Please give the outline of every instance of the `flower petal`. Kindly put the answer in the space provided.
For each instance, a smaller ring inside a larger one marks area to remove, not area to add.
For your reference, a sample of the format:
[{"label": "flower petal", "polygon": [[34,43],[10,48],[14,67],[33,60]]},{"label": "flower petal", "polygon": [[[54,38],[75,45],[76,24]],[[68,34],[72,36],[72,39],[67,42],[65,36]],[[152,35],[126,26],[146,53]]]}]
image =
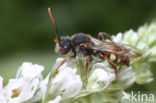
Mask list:
[{"label": "flower petal", "polygon": [[27,101],[32,98],[36,91],[38,86],[39,81],[38,79],[34,79],[32,82],[28,81],[26,81],[22,78],[20,79],[10,79],[8,84],[5,88],[9,93],[10,91],[12,95],[10,97],[9,101],[15,103],[23,102]]},{"label": "flower petal", "polygon": [[57,96],[54,100],[51,100],[46,103],[59,103],[60,102],[62,97],[61,96]]},{"label": "flower petal", "polygon": [[102,63],[97,63],[95,64],[94,64],[92,69],[94,69],[94,70],[90,77],[89,78],[88,82],[87,89],[92,89],[96,91],[104,90],[107,86],[108,87],[109,84],[115,79],[115,75],[114,70],[108,67],[108,64]]},{"label": "flower petal", "polygon": [[67,67],[65,68],[57,74],[55,78],[52,81],[50,92],[50,94],[54,95],[52,94],[56,94],[55,95],[62,93],[60,94],[63,94],[62,98],[63,100],[66,99],[71,98],[77,95],[81,90],[82,86],[82,82],[79,75],[76,75],[76,69],[73,69],[69,67]]},{"label": "flower petal", "polygon": [[0,91],[3,87],[3,79],[0,75]]},{"label": "flower petal", "polygon": [[44,69],[44,67],[40,65],[36,64],[33,64],[28,62],[24,62],[20,68],[18,70],[16,78],[18,78],[22,77],[28,80],[31,80],[36,77],[40,77],[41,75],[41,73]]}]

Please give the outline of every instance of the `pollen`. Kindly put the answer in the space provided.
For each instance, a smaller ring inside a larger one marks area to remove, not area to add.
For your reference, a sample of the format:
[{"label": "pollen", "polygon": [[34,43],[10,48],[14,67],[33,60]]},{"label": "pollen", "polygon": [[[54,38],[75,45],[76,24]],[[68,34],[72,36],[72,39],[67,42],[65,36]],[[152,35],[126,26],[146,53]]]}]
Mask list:
[{"label": "pollen", "polygon": [[22,90],[23,89],[20,88],[12,90],[13,94],[12,93],[12,98],[18,97],[20,94]]},{"label": "pollen", "polygon": [[111,53],[110,58],[112,61],[116,60],[116,57],[113,53],[112,55]]}]

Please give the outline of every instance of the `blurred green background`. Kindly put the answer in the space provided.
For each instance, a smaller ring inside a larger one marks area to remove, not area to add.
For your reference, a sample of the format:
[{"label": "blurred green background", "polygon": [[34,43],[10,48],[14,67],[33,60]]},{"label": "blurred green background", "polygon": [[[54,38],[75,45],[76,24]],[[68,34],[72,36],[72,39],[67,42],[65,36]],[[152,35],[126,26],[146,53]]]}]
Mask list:
[{"label": "blurred green background", "polygon": [[[18,67],[25,61],[36,63],[40,64],[45,66],[45,71],[42,73],[45,75],[49,72],[55,60],[59,55],[54,53],[54,49],[55,43],[52,41],[55,37],[55,31],[52,24],[47,11],[47,7],[51,7],[57,24],[61,35],[68,35],[70,36],[76,33],[82,32],[91,34],[92,36],[97,37],[98,32],[104,31],[112,35],[114,35],[119,32],[123,32],[127,30],[132,29],[136,30],[139,26],[151,21],[155,19],[156,15],[156,0],[1,0],[0,3],[0,75],[4,77],[4,83],[6,84],[9,78],[14,78]],[[151,83],[144,85],[139,85],[135,84],[130,90],[138,90],[146,92],[154,92],[156,91],[155,87],[156,83],[155,81]],[[156,73],[155,64],[153,64],[153,69],[151,69],[153,73]],[[156,78],[156,76],[153,77]]]}]

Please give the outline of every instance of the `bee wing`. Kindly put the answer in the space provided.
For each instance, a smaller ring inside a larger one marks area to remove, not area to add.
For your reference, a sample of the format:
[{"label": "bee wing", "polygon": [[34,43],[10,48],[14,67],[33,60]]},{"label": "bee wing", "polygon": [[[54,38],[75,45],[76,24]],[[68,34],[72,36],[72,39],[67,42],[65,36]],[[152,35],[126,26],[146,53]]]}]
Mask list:
[{"label": "bee wing", "polygon": [[94,38],[92,39],[94,44],[93,46],[92,44],[91,48],[94,50],[96,50],[100,52],[106,52],[110,53],[115,54],[122,57],[122,56],[132,58],[136,58],[141,56],[141,54],[138,49],[129,45],[122,43],[116,44],[118,43],[109,42],[105,42],[98,40]]},{"label": "bee wing", "polygon": [[138,49],[129,45],[122,43],[120,43],[119,46],[123,48],[124,54],[122,55],[132,58],[136,58],[142,56],[142,55]]}]

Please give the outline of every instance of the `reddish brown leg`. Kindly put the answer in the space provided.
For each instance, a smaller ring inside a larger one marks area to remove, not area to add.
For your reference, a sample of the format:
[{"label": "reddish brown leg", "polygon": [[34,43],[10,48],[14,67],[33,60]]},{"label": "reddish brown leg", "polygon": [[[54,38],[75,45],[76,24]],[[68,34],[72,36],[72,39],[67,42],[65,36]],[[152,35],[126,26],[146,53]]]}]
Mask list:
[{"label": "reddish brown leg", "polygon": [[94,49],[90,46],[92,45],[86,44],[80,44],[79,46],[82,48],[84,48],[92,50],[97,50],[95,49]]},{"label": "reddish brown leg", "polygon": [[75,56],[69,56],[65,58],[59,65],[56,69],[54,73],[55,74],[51,76],[54,78],[58,72],[58,70],[68,59],[75,58]]},{"label": "reddish brown leg", "polygon": [[104,32],[99,32],[98,35],[98,39],[102,40],[102,37],[105,37],[111,41],[114,42],[111,36],[108,34]]},{"label": "reddish brown leg", "polygon": [[113,61],[117,63],[118,61],[118,59],[120,59],[116,54],[115,57],[116,55],[116,59],[117,60]]},{"label": "reddish brown leg", "polygon": [[84,87],[85,89],[88,83],[88,64],[89,60],[92,60],[92,56],[88,55],[86,58],[86,62],[85,66],[86,72],[86,79]]},{"label": "reddish brown leg", "polygon": [[129,66],[130,60],[129,62],[129,58],[127,58],[126,63],[127,66]]},{"label": "reddish brown leg", "polygon": [[115,72],[116,80],[117,82],[118,77],[117,72],[117,68],[111,60],[107,58],[109,57],[105,56],[104,59],[108,61],[107,62],[111,65]]},{"label": "reddish brown leg", "polygon": [[81,44],[79,45],[81,48],[85,48],[89,49],[89,46],[86,44]]}]

